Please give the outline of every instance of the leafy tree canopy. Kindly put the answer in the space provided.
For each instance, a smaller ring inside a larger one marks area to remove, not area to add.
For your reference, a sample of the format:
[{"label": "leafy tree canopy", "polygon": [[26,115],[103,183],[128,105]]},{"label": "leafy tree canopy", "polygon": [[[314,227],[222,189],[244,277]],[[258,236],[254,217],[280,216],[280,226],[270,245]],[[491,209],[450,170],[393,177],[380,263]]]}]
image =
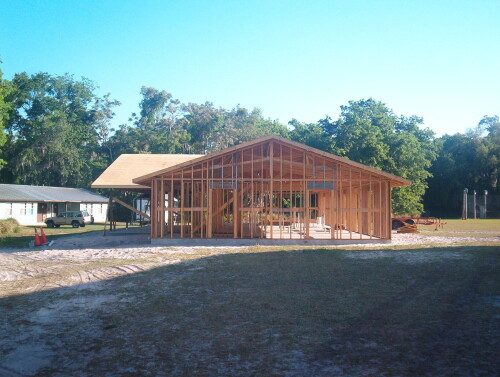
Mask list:
[{"label": "leafy tree canopy", "polygon": [[500,153],[500,122],[498,116],[486,116],[473,128],[464,134],[448,135],[435,139],[432,131],[422,127],[423,120],[419,117],[397,115],[383,103],[370,98],[350,102],[342,107],[338,119],[326,117],[315,123],[302,123],[293,118],[286,126],[277,121],[264,117],[259,109],[248,110],[240,106],[228,109],[214,106],[212,102],[183,104],[170,93],[150,87],[142,87],[138,112],[116,130],[111,127],[115,107],[121,105],[109,95],[98,96],[93,82],[84,78],[77,80],[70,75],[56,76],[45,73],[30,74],[18,73],[11,80],[4,80],[0,71],[0,182],[46,185],[86,187],[121,153],[209,153],[266,135],[277,134],[317,148],[413,180],[412,186],[393,189],[393,209],[395,214],[419,214],[423,209],[422,199],[433,215],[459,215],[463,187],[499,194],[498,182]]},{"label": "leafy tree canopy", "polygon": [[13,89],[10,100],[14,110],[7,127],[11,137],[8,150],[9,162],[3,174],[12,176],[17,183],[40,185],[71,186],[88,186],[101,166],[97,157],[98,137],[96,129],[96,113],[93,109],[97,99],[94,84],[88,79],[75,80],[71,75],[53,76],[47,73],[39,73],[32,75],[21,73],[15,75],[11,82]]},{"label": "leafy tree canopy", "polygon": [[437,159],[429,170],[433,176],[429,181],[429,188],[425,195],[425,206],[438,216],[460,216],[462,203],[462,194],[465,187],[471,191],[475,190],[482,194],[484,190],[488,190],[490,194],[500,194],[498,184],[500,157],[500,140],[499,136],[500,124],[498,116],[485,116],[475,128],[468,130],[465,134],[445,135],[435,141],[439,154]]},{"label": "leafy tree canopy", "polygon": [[8,125],[9,120],[12,114],[13,109],[13,105],[9,98],[12,93],[13,89],[11,83],[7,80],[3,80],[3,73],[0,68],[0,170],[6,161],[3,159],[6,157],[4,148],[3,148],[7,141],[8,137],[4,130]]},{"label": "leafy tree canopy", "polygon": [[382,170],[412,180],[413,184],[408,187],[397,188],[393,190],[393,211],[397,214],[420,214],[423,210],[422,198],[427,187],[426,181],[430,176],[428,170],[436,156],[436,150],[433,143],[434,135],[431,130],[419,128],[423,122],[422,118],[414,116],[408,117],[395,115],[384,103],[371,99],[366,100],[352,101],[346,106],[341,106],[341,114],[337,120],[333,120],[329,117],[320,120],[317,125],[302,125],[295,121],[291,123],[294,129],[291,133],[295,140],[326,150],[332,153]]}]

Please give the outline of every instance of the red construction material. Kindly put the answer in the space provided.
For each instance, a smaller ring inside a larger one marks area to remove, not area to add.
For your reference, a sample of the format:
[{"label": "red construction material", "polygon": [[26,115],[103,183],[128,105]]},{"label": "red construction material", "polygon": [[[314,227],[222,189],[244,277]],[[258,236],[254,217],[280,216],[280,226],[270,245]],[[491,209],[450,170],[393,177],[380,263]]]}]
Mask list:
[{"label": "red construction material", "polygon": [[41,240],[37,232],[37,230],[35,227],[35,246],[41,246],[42,244]]},{"label": "red construction material", "polygon": [[45,245],[49,243],[47,238],[44,232],[42,227],[40,227],[41,237],[41,241],[43,245]]}]

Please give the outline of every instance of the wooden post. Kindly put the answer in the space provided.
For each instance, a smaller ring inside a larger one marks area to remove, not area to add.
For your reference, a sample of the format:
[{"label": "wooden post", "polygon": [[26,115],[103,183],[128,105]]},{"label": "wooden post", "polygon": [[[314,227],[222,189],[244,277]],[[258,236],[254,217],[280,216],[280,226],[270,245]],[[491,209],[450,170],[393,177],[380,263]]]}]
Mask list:
[{"label": "wooden post", "polygon": [[270,141],[269,151],[270,171],[270,238],[273,239],[273,223],[274,225],[273,218],[273,198],[274,194],[273,189],[274,175],[273,164],[274,142]]},{"label": "wooden post", "polygon": [[338,164],[333,164],[332,171],[332,182],[333,186],[332,189],[330,193],[331,197],[330,222],[331,229],[330,230],[330,235],[332,240],[335,239],[336,235],[335,222],[336,222],[335,217],[336,219],[337,214],[335,210],[335,206],[336,202],[335,198],[337,190],[337,183],[335,178],[337,170],[338,170]]},{"label": "wooden post", "polygon": [[[207,238],[212,238],[212,234],[213,212],[213,208],[212,210],[213,205],[212,200],[213,202],[213,191],[212,187],[213,177],[213,159],[211,159],[211,165],[212,175],[211,182],[209,176],[207,176],[208,188],[208,205],[207,232]],[[207,169],[208,167],[208,161],[207,163]]]},{"label": "wooden post", "polygon": [[251,215],[250,213],[251,218],[250,225],[250,237],[252,238],[254,237],[255,215],[255,199],[254,194],[255,196],[254,187],[254,148],[252,145],[251,154]]},{"label": "wooden post", "polygon": [[389,180],[387,183],[387,204],[388,208],[386,212],[388,215],[388,235],[389,235],[388,239],[392,239],[392,209],[391,190],[391,183]]},{"label": "wooden post", "polygon": [[174,204],[174,186],[173,173],[171,173],[171,183],[169,197],[169,206],[170,210],[169,213],[170,233],[171,238],[173,238],[174,230],[174,226],[173,222],[174,216],[173,212]]},{"label": "wooden post", "polygon": [[[260,196],[261,200],[260,200],[262,204],[264,213],[265,214],[267,212],[265,208],[264,187],[264,151],[263,144],[261,144],[261,172],[260,170],[261,185]],[[266,221],[264,220],[264,236],[267,236],[267,230]],[[262,235],[262,231],[259,232],[259,237],[263,236]],[[264,214],[264,219],[266,216]]]},{"label": "wooden post", "polygon": [[165,224],[165,199],[164,182],[164,178],[162,175],[161,180],[161,217],[160,215],[161,223],[160,234],[160,238],[164,238]]},{"label": "wooden post", "polygon": [[306,197],[307,193],[306,182],[306,172],[307,158],[306,153],[307,152],[303,151],[303,169],[302,190],[302,201],[301,205],[303,209],[303,225],[301,228],[301,239],[307,237],[308,227],[308,223],[306,226],[307,216],[307,201]]},{"label": "wooden post", "polygon": [[185,200],[184,193],[185,195],[184,184],[184,169],[182,169],[181,172],[181,191],[180,210],[180,238],[183,238],[184,234],[184,206]]},{"label": "wooden post", "polygon": [[194,203],[194,167],[192,164],[191,169],[191,201],[190,205],[191,209],[190,214],[190,238],[192,239],[194,235],[194,215],[193,211]]},{"label": "wooden post", "polygon": [[244,173],[243,175],[244,169],[244,152],[243,150],[239,152],[241,157],[240,160],[240,186],[241,184],[240,191],[240,210],[239,208],[240,214],[239,218],[240,226],[240,238],[244,238],[244,214],[243,210],[244,210],[243,206],[244,200]]},{"label": "wooden post", "polygon": [[363,202],[362,197],[363,199],[362,190],[362,173],[360,169],[359,174],[359,204],[360,208],[358,210],[358,214],[360,218],[358,222],[359,229],[360,239],[362,239],[363,231]]},{"label": "wooden post", "polygon": [[[238,237],[238,175],[236,171],[236,175],[232,176],[233,196],[233,238],[237,239]],[[236,152],[232,154],[232,162],[233,168],[237,168],[236,158],[237,154]]]},{"label": "wooden post", "polygon": [[156,216],[156,211],[155,190],[155,179],[153,179],[151,183],[151,192],[150,196],[151,196],[150,210],[151,214],[150,213],[151,219],[151,239],[156,238],[156,235],[155,230],[157,221]]},{"label": "wooden post", "polygon": [[339,189],[339,200],[338,204],[339,208],[340,220],[338,224],[339,232],[339,239],[342,239],[343,233],[343,224],[344,212],[343,193],[342,174],[342,170],[340,166],[339,169],[339,177],[338,181]]},{"label": "wooden post", "polygon": [[374,230],[374,219],[373,217],[374,197],[372,189],[372,176],[370,173],[369,178],[369,185],[368,206],[368,229],[370,240],[372,239],[372,235]]},{"label": "wooden post", "polygon": [[290,180],[289,184],[290,194],[290,210],[289,214],[291,218],[290,219],[290,239],[292,239],[292,235],[293,227],[295,220],[295,213],[293,209],[294,204],[292,199],[293,197],[293,189],[292,185],[293,177],[293,149],[289,146],[290,154],[289,164]]},{"label": "wooden post", "polygon": [[378,232],[379,238],[383,238],[382,221],[382,182],[380,178],[378,178],[379,194],[379,199],[378,203],[379,203],[378,207],[379,223],[379,234]]},{"label": "wooden post", "polygon": [[284,216],[283,207],[283,148],[281,142],[280,145],[280,188],[279,205],[280,209],[279,216],[279,223],[280,239],[284,238],[283,237]]},{"label": "wooden post", "polygon": [[348,222],[349,230],[349,237],[352,241],[352,170],[353,169],[349,168],[349,213],[349,224]]},{"label": "wooden post", "polygon": [[200,216],[201,214],[200,221],[200,238],[203,238],[204,232],[203,233],[204,228],[205,206],[206,202],[205,201],[205,189],[204,191],[205,184],[204,177],[205,175],[204,162],[202,162],[201,167],[201,209]]}]

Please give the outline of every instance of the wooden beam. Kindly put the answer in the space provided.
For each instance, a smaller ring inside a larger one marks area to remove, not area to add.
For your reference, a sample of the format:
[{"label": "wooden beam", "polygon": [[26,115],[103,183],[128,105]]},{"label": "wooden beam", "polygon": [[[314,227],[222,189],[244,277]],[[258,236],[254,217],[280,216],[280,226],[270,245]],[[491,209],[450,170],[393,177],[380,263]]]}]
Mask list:
[{"label": "wooden beam", "polygon": [[149,219],[150,219],[150,215],[147,215],[147,214],[136,209],[122,201],[112,196],[110,196],[110,203],[111,201],[111,200],[116,202],[129,209],[136,213],[140,214],[140,215]]}]

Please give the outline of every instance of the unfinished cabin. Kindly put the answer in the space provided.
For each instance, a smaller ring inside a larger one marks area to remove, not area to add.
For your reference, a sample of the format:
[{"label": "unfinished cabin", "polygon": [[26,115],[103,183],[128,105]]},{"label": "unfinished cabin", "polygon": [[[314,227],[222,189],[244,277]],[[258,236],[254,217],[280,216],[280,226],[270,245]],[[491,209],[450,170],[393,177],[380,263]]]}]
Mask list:
[{"label": "unfinished cabin", "polygon": [[[201,156],[183,155],[181,163],[164,163],[165,167],[131,179],[131,184],[148,191],[150,197],[151,239],[247,239],[300,241],[305,240],[324,240],[320,243],[334,243],[338,240],[353,240],[358,241],[389,240],[391,236],[391,188],[411,184],[409,180],[276,136],[268,136],[217,152]],[[147,167],[142,164],[142,171],[146,172]]]}]

